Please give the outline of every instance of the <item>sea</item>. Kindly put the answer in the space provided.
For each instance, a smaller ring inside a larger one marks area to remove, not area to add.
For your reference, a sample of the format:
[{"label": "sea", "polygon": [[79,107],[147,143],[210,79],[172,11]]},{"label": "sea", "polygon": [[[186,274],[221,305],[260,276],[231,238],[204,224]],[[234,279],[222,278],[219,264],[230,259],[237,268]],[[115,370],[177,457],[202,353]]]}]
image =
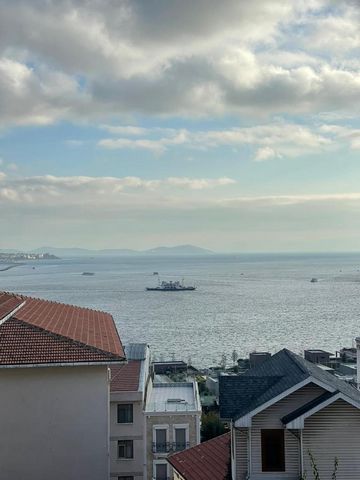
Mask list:
[{"label": "sea", "polygon": [[[273,353],[284,347],[301,354],[305,348],[321,348],[334,353],[344,346],[353,346],[355,336],[360,336],[360,254],[254,254],[183,256],[154,256],[150,255],[118,257],[64,258],[57,260],[28,261],[24,264],[0,273],[0,290],[16,292],[26,295],[107,311],[113,315],[123,343],[138,342],[150,344],[154,358],[158,360],[182,359],[202,368],[220,364],[223,354],[230,365],[234,349],[241,358],[253,351],[268,351]],[[146,291],[146,286],[157,286],[158,276],[153,273],[158,272],[161,280],[184,280],[185,284],[197,286],[195,291],[173,292]],[[93,272],[94,276],[83,276],[82,272]],[[313,277],[317,282],[311,283]]]}]

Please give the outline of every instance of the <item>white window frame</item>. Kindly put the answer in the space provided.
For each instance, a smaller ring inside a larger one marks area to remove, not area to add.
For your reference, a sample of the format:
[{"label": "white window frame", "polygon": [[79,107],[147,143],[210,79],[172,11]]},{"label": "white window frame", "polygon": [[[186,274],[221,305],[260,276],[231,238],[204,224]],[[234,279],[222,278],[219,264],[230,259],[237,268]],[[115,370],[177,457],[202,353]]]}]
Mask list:
[{"label": "white window frame", "polygon": [[189,443],[189,448],[190,446],[189,433],[189,424],[173,424],[172,429],[172,443],[175,444],[176,442],[176,435],[175,433],[176,429],[185,429],[185,443]]},{"label": "white window frame", "polygon": [[167,473],[167,478],[170,478],[170,467],[169,463],[165,460],[163,459],[159,459],[161,460],[153,460],[153,479],[157,480],[156,479],[156,465],[163,464],[163,465],[165,464],[166,465]]},{"label": "white window frame", "polygon": [[[156,444],[156,430],[166,430],[166,443],[170,443],[169,432],[169,424],[156,424],[158,425],[153,425],[153,444],[157,445]],[[163,455],[167,456],[169,452],[153,452],[157,455]]]}]

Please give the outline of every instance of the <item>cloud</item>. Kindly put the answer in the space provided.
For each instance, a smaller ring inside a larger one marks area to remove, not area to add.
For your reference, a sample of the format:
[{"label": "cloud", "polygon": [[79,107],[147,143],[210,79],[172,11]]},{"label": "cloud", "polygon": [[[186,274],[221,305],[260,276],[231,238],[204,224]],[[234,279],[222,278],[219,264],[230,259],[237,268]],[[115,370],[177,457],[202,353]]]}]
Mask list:
[{"label": "cloud", "polygon": [[85,203],[90,204],[114,204],[130,207],[142,202],[145,207],[148,201],[161,203],[163,196],[182,198],[182,190],[200,191],[232,185],[236,183],[234,179],[223,177],[212,179],[203,178],[171,177],[163,179],[148,180],[137,177],[93,177],[83,176],[59,177],[51,175],[16,178],[8,177],[4,174],[0,174],[0,200],[41,206],[45,202],[49,205],[76,205]]},{"label": "cloud", "polygon": [[[313,128],[301,125],[280,122],[271,124],[228,129],[224,130],[191,131],[183,129],[178,131],[174,130],[169,130],[168,136],[156,139],[152,138],[133,139],[129,138],[111,138],[100,140],[98,146],[110,149],[144,149],[160,154],[173,147],[183,146],[194,149],[212,149],[225,146],[232,147],[247,145],[258,147],[254,157],[254,161],[262,161],[283,156],[292,157],[310,153],[320,153],[334,147],[333,136],[325,129],[320,131],[317,127]],[[154,133],[154,129],[148,133]]]},{"label": "cloud", "polygon": [[[135,114],[177,116],[247,115],[253,118],[276,114],[306,114],[332,110],[345,114],[356,111],[360,90],[360,76],[356,49],[359,43],[358,10],[355,3],[343,2],[340,9],[330,0],[311,0],[296,2],[285,0],[260,0],[253,2],[230,0],[221,5],[214,0],[177,0],[173,2],[145,0],[108,0],[88,2],[81,0],[37,0],[33,2],[4,0],[0,5],[0,114],[3,126],[20,125],[44,125],[63,120],[80,121],[98,121]],[[139,127],[132,127],[125,130],[118,126],[117,134],[128,136],[140,136],[146,133]],[[143,148],[153,149],[151,144]]]}]

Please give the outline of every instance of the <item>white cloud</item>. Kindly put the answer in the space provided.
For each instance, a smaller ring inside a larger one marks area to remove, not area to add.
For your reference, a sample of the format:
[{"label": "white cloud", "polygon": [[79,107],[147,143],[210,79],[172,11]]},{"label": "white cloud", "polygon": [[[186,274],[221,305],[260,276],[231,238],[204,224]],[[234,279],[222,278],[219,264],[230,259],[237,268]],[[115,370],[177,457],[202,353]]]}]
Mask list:
[{"label": "white cloud", "polygon": [[[204,116],[230,114],[258,116],[286,113],[317,113],[330,110],[347,113],[356,111],[360,90],[360,77],[356,49],[359,45],[358,12],[355,3],[343,2],[340,9],[330,0],[290,2],[286,0],[260,0],[253,2],[231,0],[221,5],[214,0],[203,0],[175,2],[135,0],[131,2],[108,0],[89,2],[78,0],[39,0],[35,2],[4,0],[0,5],[0,113],[3,125],[49,124],[63,119],[76,121],[95,119],[103,123],[105,118],[132,114]],[[145,133],[139,126],[118,127],[118,135],[139,136]]]},{"label": "white cloud", "polygon": [[258,147],[254,158],[255,162],[283,156],[293,157],[309,153],[319,153],[333,147],[333,136],[326,135],[328,132],[305,126],[281,122],[265,125],[260,125],[249,127],[234,128],[225,130],[215,130],[190,132],[189,130],[171,130],[167,137],[163,137],[156,139],[144,138],[140,139],[122,138],[118,139],[114,138],[103,139],[99,142],[99,146],[112,149],[146,149],[158,154],[162,153],[172,147],[179,145],[195,149],[210,149],[225,146],[236,147],[244,145],[250,145]]},{"label": "white cloud", "polygon": [[199,191],[228,186],[237,183],[234,179],[223,177],[211,179],[205,178],[171,177],[163,179],[150,180],[137,177],[93,177],[83,176],[61,177],[51,175],[17,178],[11,178],[0,172],[0,178],[2,182],[0,188],[0,200],[14,202],[36,204],[42,206],[44,202],[48,205],[76,205],[85,203],[95,205],[101,204],[116,205],[121,204],[128,207],[139,202],[145,206],[149,200],[161,203],[163,194],[169,197],[177,196],[181,199],[183,190]]}]

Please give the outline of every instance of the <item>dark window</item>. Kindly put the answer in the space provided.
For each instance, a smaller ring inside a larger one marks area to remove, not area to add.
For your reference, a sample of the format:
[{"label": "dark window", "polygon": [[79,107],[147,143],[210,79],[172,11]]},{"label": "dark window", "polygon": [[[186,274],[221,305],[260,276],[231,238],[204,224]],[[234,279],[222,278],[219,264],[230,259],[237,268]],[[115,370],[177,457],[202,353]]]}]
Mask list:
[{"label": "dark window", "polygon": [[134,480],[134,477],[132,476],[120,476],[119,475],[118,480]]},{"label": "dark window", "polygon": [[265,429],[261,431],[261,442],[262,464],[262,472],[285,472],[285,453],[284,430],[280,429]]},{"label": "dark window", "polygon": [[156,480],[167,480],[167,464],[156,464]]},{"label": "dark window", "polygon": [[175,449],[176,451],[180,451],[185,449],[187,448],[186,441],[186,429],[184,428],[175,428]]},{"label": "dark window", "polygon": [[169,451],[169,445],[167,441],[167,429],[163,429],[157,428],[155,431],[155,452],[158,453],[165,453]]},{"label": "dark window", "polygon": [[133,458],[133,441],[131,440],[119,440],[118,443],[118,458],[123,459],[129,459]]},{"label": "dark window", "polygon": [[117,409],[117,419],[118,423],[133,423],[133,405],[131,404],[118,404]]}]

